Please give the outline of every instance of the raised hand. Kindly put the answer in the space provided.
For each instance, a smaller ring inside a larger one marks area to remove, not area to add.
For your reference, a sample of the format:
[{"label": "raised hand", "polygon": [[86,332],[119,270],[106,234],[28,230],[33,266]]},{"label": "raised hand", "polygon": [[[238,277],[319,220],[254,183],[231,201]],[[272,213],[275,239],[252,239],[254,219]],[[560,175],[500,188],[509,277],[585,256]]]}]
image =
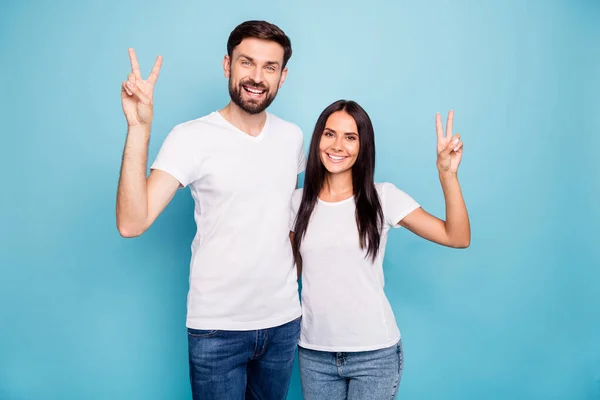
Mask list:
[{"label": "raised hand", "polygon": [[452,110],[448,113],[448,117],[446,125],[446,134],[444,135],[442,124],[442,119],[439,113],[436,114],[437,151],[437,165],[439,172],[445,172],[456,173],[462,158],[463,148],[463,144],[458,134],[454,135],[452,134],[454,113]]},{"label": "raised hand", "polygon": [[129,127],[142,126],[150,126],[153,118],[153,96],[154,86],[157,80],[162,64],[162,57],[158,55],[148,79],[144,80],[142,79],[138,62],[134,49],[130,48],[129,54],[132,71],[128,76],[128,79],[122,83],[121,93],[122,105],[125,116]]}]

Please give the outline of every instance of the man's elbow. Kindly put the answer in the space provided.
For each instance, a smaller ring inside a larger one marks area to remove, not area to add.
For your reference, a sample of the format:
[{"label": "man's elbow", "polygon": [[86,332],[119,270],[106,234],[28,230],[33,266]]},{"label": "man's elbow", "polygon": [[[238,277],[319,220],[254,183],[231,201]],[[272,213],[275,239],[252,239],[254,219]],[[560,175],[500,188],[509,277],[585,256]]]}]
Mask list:
[{"label": "man's elbow", "polygon": [[120,235],[124,238],[134,238],[140,236],[145,232],[146,228],[144,227],[137,226],[130,224],[123,224],[117,223],[117,229]]}]

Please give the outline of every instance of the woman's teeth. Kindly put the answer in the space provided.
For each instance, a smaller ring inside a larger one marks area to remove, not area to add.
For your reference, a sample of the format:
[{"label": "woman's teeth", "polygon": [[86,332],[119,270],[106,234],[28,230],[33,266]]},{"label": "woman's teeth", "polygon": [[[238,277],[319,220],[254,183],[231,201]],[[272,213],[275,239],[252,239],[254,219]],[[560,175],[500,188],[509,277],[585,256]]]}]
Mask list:
[{"label": "woman's teeth", "polygon": [[327,154],[329,158],[333,160],[334,161],[341,161],[347,157],[338,156],[334,156],[330,154]]}]

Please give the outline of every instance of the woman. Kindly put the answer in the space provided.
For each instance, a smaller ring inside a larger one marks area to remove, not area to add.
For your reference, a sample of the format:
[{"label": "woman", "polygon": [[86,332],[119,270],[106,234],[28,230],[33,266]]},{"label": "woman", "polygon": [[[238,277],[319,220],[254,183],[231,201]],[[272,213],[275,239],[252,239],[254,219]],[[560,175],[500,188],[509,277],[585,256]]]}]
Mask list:
[{"label": "woman", "polygon": [[367,399],[371,400],[396,398],[403,366],[402,345],[392,310],[383,290],[384,283],[382,265],[388,231],[393,227],[403,227],[426,239],[449,247],[464,248],[470,244],[469,218],[456,175],[463,151],[459,135],[452,135],[453,112],[449,112],[445,136],[440,115],[436,115],[437,147],[437,167],[446,202],[446,221],[436,218],[424,210],[408,195],[390,183],[374,183],[375,151],[373,126],[367,113],[356,102],[340,100],[332,104],[323,111],[316,124],[310,146],[304,188],[295,192],[292,204],[292,242],[298,267],[302,275],[302,326],[299,347],[299,361],[304,399]]}]

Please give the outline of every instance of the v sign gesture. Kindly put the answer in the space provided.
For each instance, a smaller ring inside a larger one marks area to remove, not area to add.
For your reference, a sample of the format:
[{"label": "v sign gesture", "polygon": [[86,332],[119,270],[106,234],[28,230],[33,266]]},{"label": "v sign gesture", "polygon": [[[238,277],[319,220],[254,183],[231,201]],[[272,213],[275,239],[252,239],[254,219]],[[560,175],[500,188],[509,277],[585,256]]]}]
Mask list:
[{"label": "v sign gesture", "polygon": [[158,56],[147,80],[142,79],[138,62],[134,49],[130,48],[129,53],[130,61],[132,70],[128,77],[127,81],[123,82],[121,90],[122,107],[129,127],[144,125],[150,127],[153,116],[153,96],[154,86],[157,80],[162,64],[162,57]]},{"label": "v sign gesture", "polygon": [[454,112],[451,110],[448,114],[446,126],[446,134],[444,135],[442,124],[442,119],[440,113],[436,114],[437,151],[437,166],[440,173],[447,172],[456,174],[462,157],[463,149],[463,144],[460,139],[460,135],[452,135]]},{"label": "v sign gesture", "polygon": [[463,154],[463,145],[459,135],[453,135],[453,125],[454,111],[449,111],[448,116],[445,135],[444,134],[441,115],[436,113],[437,153],[437,166],[446,206],[446,221],[442,220],[419,208],[408,215],[398,223],[418,235],[435,243],[457,248],[469,247],[471,234],[468,214],[458,179],[457,172]]}]

